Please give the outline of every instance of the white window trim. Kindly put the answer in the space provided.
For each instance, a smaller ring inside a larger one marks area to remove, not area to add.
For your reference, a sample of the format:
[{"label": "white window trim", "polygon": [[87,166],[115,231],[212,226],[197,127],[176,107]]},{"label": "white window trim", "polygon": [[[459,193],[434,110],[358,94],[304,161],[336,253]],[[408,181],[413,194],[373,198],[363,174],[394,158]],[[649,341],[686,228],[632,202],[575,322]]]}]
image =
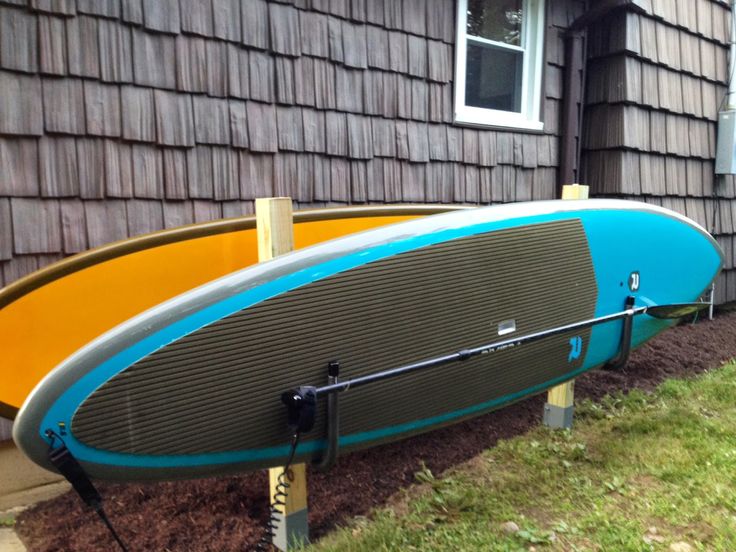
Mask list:
[{"label": "white window trim", "polygon": [[465,105],[467,46],[467,0],[458,0],[456,40],[454,119],[457,124],[521,129],[532,131],[542,131],[544,127],[541,116],[542,71],[544,63],[544,0],[524,0],[523,13],[531,18],[524,28],[532,33],[524,32],[522,39],[526,45],[522,81],[522,112],[520,113],[474,107]]}]

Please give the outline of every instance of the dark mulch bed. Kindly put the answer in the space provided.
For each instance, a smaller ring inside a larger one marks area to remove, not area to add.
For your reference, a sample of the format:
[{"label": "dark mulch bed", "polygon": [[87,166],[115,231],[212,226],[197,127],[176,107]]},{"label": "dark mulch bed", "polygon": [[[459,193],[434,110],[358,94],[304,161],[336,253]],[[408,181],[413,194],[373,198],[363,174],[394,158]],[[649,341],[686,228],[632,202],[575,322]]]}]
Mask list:
[{"label": "dark mulch bed", "polygon": [[[242,476],[170,483],[120,485],[110,484],[100,485],[108,513],[130,550],[193,550],[232,551],[249,549],[260,537],[268,513],[267,476],[260,471]],[[540,423],[544,397],[537,396],[503,409],[451,427],[389,445],[346,455],[328,475],[315,472],[309,473],[310,523],[313,538],[317,538],[336,526],[381,505],[399,489],[411,483],[422,461],[436,474],[471,458],[501,439],[515,436]],[[598,399],[606,394],[635,388],[652,389],[666,378],[692,376],[736,356],[736,313],[723,313],[714,320],[679,326],[665,333],[635,352],[625,369],[615,372],[601,370],[588,373],[576,381],[576,397]],[[68,493],[24,512],[18,519],[17,532],[32,551],[115,549],[106,531],[94,514],[84,510],[75,494]]]}]

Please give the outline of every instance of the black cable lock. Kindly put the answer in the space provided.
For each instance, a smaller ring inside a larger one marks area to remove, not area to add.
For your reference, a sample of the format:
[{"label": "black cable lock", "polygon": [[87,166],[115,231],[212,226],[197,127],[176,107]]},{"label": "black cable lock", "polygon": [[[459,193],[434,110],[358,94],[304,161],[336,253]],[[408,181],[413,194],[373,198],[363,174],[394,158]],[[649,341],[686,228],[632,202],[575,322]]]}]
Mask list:
[{"label": "black cable lock", "polygon": [[309,432],[313,427],[315,422],[316,402],[316,387],[312,386],[301,386],[294,389],[290,390],[282,394],[281,399],[287,408],[287,424],[290,430],[298,433]]}]

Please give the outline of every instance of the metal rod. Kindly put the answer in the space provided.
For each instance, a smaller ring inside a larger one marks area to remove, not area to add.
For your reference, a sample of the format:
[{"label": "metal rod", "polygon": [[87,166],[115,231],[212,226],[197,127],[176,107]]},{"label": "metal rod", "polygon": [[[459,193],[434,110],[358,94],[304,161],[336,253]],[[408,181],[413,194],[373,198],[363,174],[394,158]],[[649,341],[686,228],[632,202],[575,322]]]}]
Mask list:
[{"label": "metal rod", "polygon": [[555,328],[487,344],[438,357],[359,377],[326,385],[315,390],[316,396],[346,391],[353,388],[418,371],[442,365],[451,362],[465,360],[483,354],[491,353],[537,341],[541,339],[567,332],[646,313],[647,307],[632,307],[616,313],[565,325]]},{"label": "metal rod", "polygon": [[[314,465],[317,469],[324,472],[330,470],[334,465],[337,458],[339,446],[339,395],[336,393],[330,393],[327,398],[327,448],[323,457]],[[330,362],[328,366],[328,384],[333,385],[339,382],[339,370],[340,364],[337,362]]]}]

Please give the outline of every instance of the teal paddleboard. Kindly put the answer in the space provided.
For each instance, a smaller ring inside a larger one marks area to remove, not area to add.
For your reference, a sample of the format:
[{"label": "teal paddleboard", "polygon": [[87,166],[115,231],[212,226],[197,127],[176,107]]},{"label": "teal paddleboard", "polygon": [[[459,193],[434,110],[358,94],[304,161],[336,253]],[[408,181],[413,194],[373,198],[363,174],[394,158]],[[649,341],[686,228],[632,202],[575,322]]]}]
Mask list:
[{"label": "teal paddleboard", "polygon": [[[693,302],[709,287],[722,266],[722,253],[713,238],[694,222],[671,211],[637,202],[588,200],[522,203],[446,213],[359,233],[310,247],[236,272],[165,302],[106,333],[61,363],[33,391],[15,419],[14,440],[33,461],[52,470],[48,451],[64,444],[91,477],[119,480],[166,479],[204,476],[281,465],[290,451],[290,432],[281,393],[302,386],[325,386],[328,363],[339,361],[343,382],[490,343],[502,343],[467,359],[340,391],[339,451],[370,447],[463,420],[542,391],[613,360],[620,352],[625,319],[613,314],[637,307],[631,328],[631,344],[636,347],[674,323],[647,314],[644,308]],[[320,458],[327,445],[326,397],[317,397],[312,430],[302,435],[295,460]],[[524,341],[537,333],[543,338]]]}]

